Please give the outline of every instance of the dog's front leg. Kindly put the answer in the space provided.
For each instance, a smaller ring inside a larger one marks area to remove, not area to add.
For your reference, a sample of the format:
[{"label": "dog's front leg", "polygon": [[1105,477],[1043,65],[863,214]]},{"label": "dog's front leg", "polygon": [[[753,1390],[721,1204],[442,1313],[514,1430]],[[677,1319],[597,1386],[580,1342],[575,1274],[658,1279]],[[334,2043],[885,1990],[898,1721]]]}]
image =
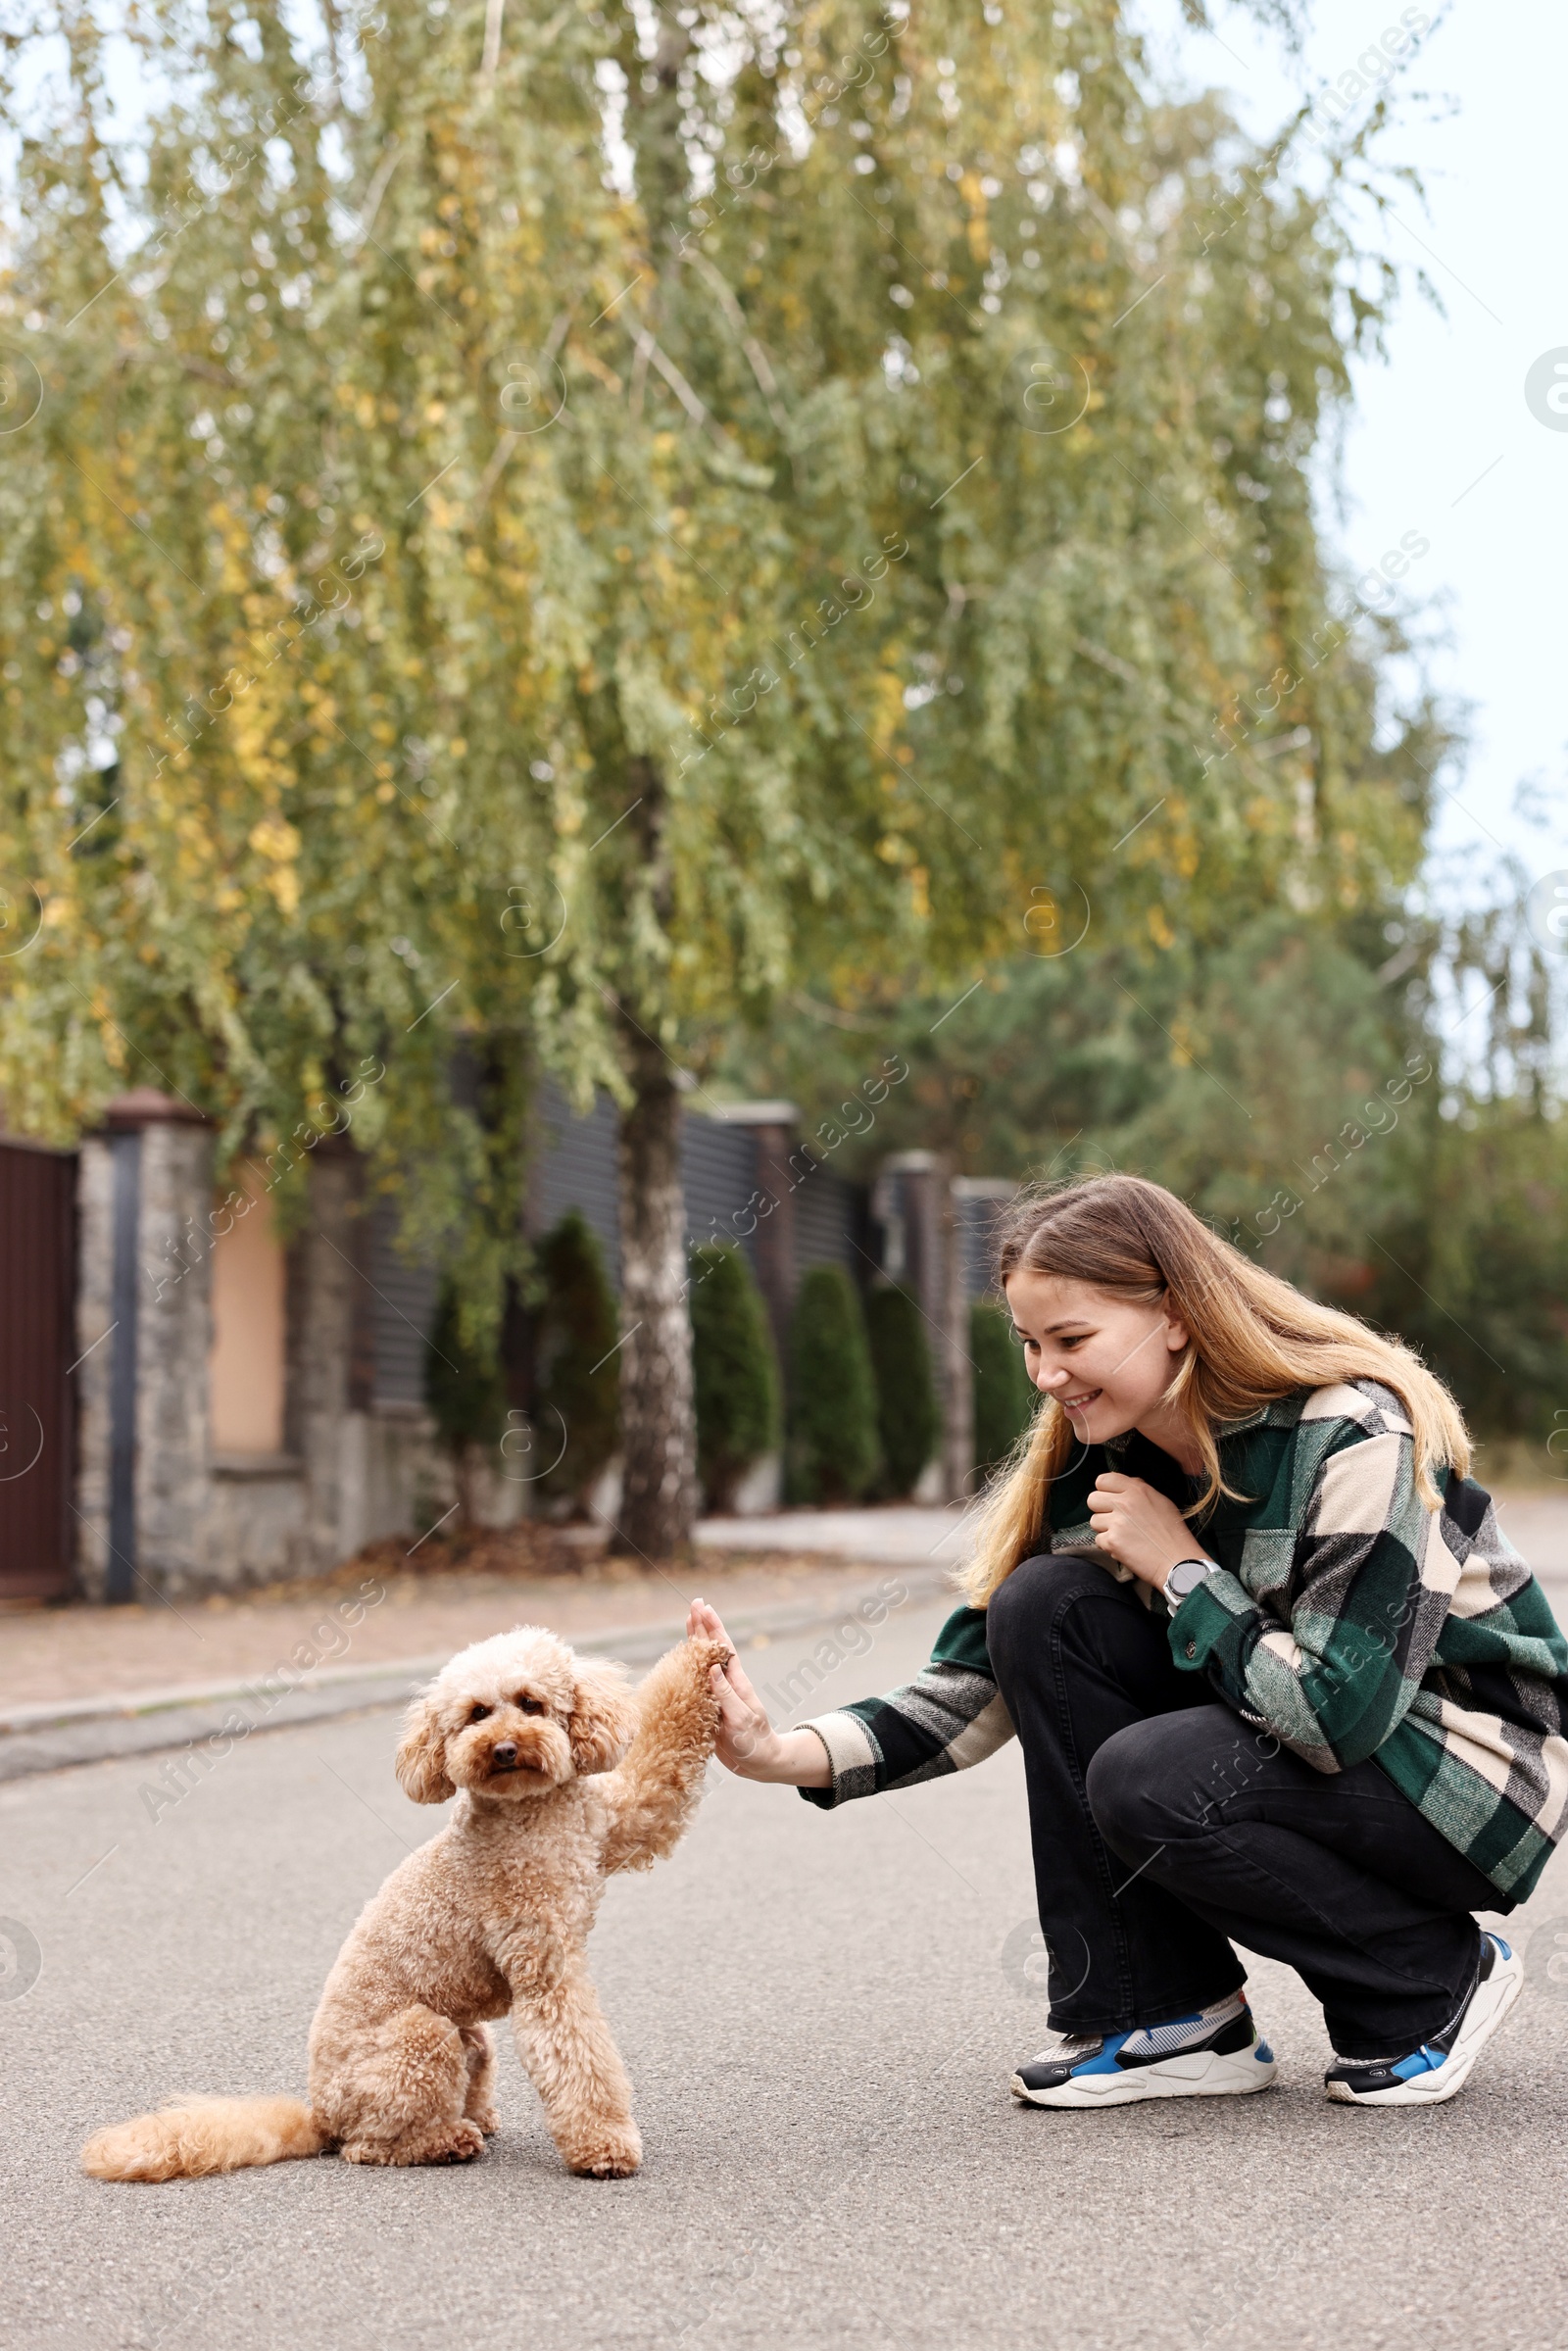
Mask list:
[{"label": "dog's front leg", "polygon": [[593,1783],[605,1805],[608,1824],[601,1861],[606,1872],[646,1866],[673,1850],[694,1812],[716,1734],[718,1709],[710,1685],[710,1668],[723,1665],[732,1653],[725,1642],[689,1639],[665,1654],[651,1671],[637,1692],[640,1719],[638,1732],[620,1767]]},{"label": "dog's front leg", "polygon": [[533,1982],[515,1988],[512,2022],[521,2062],[540,2095],[554,2139],[568,2171],[597,2178],[621,2178],[637,2172],[642,2159],[641,2139],[631,2113],[631,2086],[587,1973],[571,1971],[547,1984]]}]

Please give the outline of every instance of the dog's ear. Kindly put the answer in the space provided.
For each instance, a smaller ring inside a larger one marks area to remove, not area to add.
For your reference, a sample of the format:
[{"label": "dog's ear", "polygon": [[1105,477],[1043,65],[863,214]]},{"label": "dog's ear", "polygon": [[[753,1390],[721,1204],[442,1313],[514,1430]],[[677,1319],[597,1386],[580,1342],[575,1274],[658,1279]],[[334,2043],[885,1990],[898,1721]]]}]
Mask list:
[{"label": "dog's ear", "polygon": [[395,1763],[396,1775],[405,1793],[416,1803],[442,1803],[456,1792],[454,1783],[447,1777],[444,1766],[445,1741],[436,1705],[431,1695],[423,1694],[411,1705]]},{"label": "dog's ear", "polygon": [[638,1721],[637,1704],[618,1665],[578,1660],[569,1739],[574,1768],[580,1776],[610,1770],[619,1762],[634,1736]]}]

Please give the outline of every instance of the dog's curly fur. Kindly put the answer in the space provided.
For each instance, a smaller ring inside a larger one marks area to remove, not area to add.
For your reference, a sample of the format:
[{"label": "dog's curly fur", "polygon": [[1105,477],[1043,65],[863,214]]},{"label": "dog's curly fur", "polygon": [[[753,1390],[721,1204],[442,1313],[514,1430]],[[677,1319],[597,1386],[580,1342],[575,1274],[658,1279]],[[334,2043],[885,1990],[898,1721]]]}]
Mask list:
[{"label": "dog's curly fur", "polygon": [[629,2082],[589,1979],[585,1948],[608,1873],[646,1866],[674,1848],[694,1811],[717,1725],[709,1670],[730,1654],[721,1642],[689,1640],[667,1653],[633,1693],[620,1667],[578,1657],[548,1630],[523,1626],[461,1651],[412,1706],[395,1766],[404,1790],[418,1803],[461,1799],[441,1833],[398,1867],[360,1916],[328,1977],[310,2035],[309,2099],[193,2099],[98,2132],[82,2152],[82,2168],[101,2180],[170,2180],[261,2165],[335,2147],[351,2162],[395,2165],[463,2161],[477,2155],[498,2122],[491,2103],[494,2053],[487,2020],[510,2015],[520,2058],[539,2093],[560,2153],[570,2171],[601,2178],[629,2176],[642,2161]]}]

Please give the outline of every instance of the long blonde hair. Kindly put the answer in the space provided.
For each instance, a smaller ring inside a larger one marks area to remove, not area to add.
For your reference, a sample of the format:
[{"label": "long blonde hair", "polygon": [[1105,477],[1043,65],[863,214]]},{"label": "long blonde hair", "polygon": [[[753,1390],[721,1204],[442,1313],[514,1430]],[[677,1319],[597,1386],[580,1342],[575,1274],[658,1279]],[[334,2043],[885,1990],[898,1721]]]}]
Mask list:
[{"label": "long blonde hair", "polygon": [[[1146,1179],[1115,1173],[1026,1192],[1004,1214],[995,1243],[998,1286],[1021,1269],[1078,1281],[1131,1301],[1170,1306],[1191,1339],[1163,1399],[1183,1411],[1205,1475],[1204,1489],[1185,1515],[1200,1517],[1224,1492],[1215,1430],[1296,1391],[1359,1379],[1377,1380],[1399,1397],[1412,1427],[1417,1487],[1429,1506],[1438,1506],[1434,1471],[1470,1469],[1470,1445],[1455,1399],[1410,1349],[1350,1315],[1310,1298],[1213,1233],[1174,1194]],[[1046,1527],[1050,1486],[1071,1456],[1075,1441],[1069,1420],[1054,1398],[1046,1397],[981,1503],[974,1555],[958,1580],[970,1604],[982,1608],[1013,1568],[1039,1548]]]}]

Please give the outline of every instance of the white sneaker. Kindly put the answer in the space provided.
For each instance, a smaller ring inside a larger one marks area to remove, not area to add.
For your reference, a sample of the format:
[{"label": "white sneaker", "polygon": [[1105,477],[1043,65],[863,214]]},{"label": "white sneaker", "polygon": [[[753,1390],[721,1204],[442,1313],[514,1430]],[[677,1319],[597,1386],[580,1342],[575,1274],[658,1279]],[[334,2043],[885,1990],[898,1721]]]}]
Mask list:
[{"label": "white sneaker", "polygon": [[1406,2056],[1381,2061],[1340,2061],[1324,2074],[1327,2096],[1337,2102],[1385,2106],[1444,2103],[1462,2087],[1481,2051],[1504,2020],[1523,1986],[1523,1966],[1516,1952],[1498,1935],[1483,1930],[1483,1946],[1476,1984],[1452,2025]]},{"label": "white sneaker", "polygon": [[1067,2035],[1012,2076],[1010,2085],[1014,2097],[1034,2105],[1054,2108],[1109,2106],[1154,2098],[1245,2094],[1269,2087],[1277,2072],[1270,2047],[1260,2037],[1244,1994],[1218,2004],[1223,2013],[1216,2018],[1203,2010],[1159,2026],[1104,2035]]}]

